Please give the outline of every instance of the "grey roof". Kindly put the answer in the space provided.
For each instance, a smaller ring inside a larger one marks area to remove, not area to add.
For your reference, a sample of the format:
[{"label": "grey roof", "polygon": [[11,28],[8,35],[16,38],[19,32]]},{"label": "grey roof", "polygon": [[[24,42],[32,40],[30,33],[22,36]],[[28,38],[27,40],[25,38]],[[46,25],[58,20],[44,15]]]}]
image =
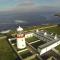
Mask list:
[{"label": "grey roof", "polygon": [[54,40],[46,43],[38,47],[41,49],[42,49],[53,44],[54,43],[59,41],[59,38],[58,40]]}]

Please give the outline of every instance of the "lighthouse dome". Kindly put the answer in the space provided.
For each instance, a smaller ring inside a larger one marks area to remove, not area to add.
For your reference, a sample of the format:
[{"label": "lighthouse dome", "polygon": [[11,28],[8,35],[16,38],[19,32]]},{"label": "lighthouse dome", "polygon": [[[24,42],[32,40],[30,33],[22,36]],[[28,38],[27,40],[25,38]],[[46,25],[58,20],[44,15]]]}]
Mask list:
[{"label": "lighthouse dome", "polygon": [[23,31],[23,28],[19,26],[17,29],[17,31]]}]

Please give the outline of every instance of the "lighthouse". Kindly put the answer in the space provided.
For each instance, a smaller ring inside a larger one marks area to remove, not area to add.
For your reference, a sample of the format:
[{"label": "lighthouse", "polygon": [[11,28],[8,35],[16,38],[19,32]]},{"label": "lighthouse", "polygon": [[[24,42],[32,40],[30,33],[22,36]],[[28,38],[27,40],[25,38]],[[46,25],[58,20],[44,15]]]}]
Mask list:
[{"label": "lighthouse", "polygon": [[17,39],[16,37],[17,41],[17,47],[18,49],[22,49],[26,47],[25,38],[25,34],[23,32],[23,28],[20,27],[20,25],[17,29]]}]

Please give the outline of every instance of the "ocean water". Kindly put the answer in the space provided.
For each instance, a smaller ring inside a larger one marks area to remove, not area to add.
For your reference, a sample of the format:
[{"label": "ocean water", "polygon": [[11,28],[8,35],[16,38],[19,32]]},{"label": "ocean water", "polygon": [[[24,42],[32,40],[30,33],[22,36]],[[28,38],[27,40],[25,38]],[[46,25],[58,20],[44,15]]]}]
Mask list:
[{"label": "ocean water", "polygon": [[0,31],[3,30],[11,29],[15,28],[20,25],[20,26],[24,26],[22,27],[27,26],[39,25],[46,24],[50,24],[48,23],[55,24],[60,24],[60,17],[58,17],[54,16],[55,12],[31,12],[29,13],[22,13],[8,14],[0,14]]}]

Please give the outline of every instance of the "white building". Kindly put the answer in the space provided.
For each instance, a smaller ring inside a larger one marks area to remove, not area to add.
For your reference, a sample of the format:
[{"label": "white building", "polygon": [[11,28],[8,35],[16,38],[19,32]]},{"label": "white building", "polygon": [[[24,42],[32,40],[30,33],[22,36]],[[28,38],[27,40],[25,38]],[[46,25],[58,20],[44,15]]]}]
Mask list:
[{"label": "white building", "polygon": [[47,43],[41,46],[39,46],[38,51],[40,54],[41,55],[45,53],[55,47],[59,45],[60,44],[60,40],[56,41],[58,40],[53,41],[55,40],[52,41]]},{"label": "white building", "polygon": [[36,32],[38,33],[39,31],[37,28]]},{"label": "white building", "polygon": [[[56,34],[53,39],[51,41],[47,42],[44,44],[38,47],[38,51],[40,54],[41,55],[54,48],[60,44],[60,40],[57,36]],[[46,36],[46,33],[45,34]],[[50,37],[51,37],[51,36],[50,35]],[[48,37],[47,36],[47,38],[48,38]]]},{"label": "white building", "polygon": [[33,37],[34,35],[34,33],[27,33],[26,35],[25,33],[25,38]]},{"label": "white building", "polygon": [[56,41],[58,39],[57,34],[56,34],[54,38]]},{"label": "white building", "polygon": [[47,36],[47,32],[46,33],[45,31],[44,36]]}]

